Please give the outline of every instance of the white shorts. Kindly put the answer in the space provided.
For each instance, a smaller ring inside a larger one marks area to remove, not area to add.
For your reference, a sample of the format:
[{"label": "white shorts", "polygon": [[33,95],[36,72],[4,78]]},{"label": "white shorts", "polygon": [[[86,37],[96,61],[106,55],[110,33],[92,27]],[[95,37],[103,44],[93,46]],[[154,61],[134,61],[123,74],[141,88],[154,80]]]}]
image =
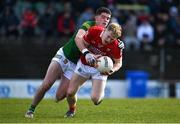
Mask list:
[{"label": "white shorts", "polygon": [[54,61],[58,62],[60,65],[64,74],[63,75],[70,80],[74,72],[76,66],[77,65],[67,59],[65,56],[63,51],[61,47],[57,52],[56,55],[51,59]]},{"label": "white shorts", "polygon": [[74,72],[84,77],[84,78],[88,78],[100,80],[106,81],[108,76],[100,74],[100,73],[96,68],[92,67],[91,67],[87,65],[81,64],[83,63],[79,60],[77,64],[76,68]]}]

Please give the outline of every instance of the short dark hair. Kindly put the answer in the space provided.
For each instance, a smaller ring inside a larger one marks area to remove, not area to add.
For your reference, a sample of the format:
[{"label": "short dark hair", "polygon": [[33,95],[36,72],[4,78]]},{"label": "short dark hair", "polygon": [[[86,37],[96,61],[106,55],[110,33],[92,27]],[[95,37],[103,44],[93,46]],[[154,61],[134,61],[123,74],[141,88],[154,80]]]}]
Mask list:
[{"label": "short dark hair", "polygon": [[102,13],[106,13],[112,15],[111,10],[106,7],[101,7],[96,10],[96,15],[100,15]]}]

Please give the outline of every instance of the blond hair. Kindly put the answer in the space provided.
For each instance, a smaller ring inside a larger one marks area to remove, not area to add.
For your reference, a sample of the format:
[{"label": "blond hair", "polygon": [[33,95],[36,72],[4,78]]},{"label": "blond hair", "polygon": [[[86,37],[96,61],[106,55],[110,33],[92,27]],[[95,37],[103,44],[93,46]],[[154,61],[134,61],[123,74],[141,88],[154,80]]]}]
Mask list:
[{"label": "blond hair", "polygon": [[107,28],[108,31],[112,31],[112,36],[115,38],[121,37],[122,28],[121,27],[118,23],[110,23]]}]

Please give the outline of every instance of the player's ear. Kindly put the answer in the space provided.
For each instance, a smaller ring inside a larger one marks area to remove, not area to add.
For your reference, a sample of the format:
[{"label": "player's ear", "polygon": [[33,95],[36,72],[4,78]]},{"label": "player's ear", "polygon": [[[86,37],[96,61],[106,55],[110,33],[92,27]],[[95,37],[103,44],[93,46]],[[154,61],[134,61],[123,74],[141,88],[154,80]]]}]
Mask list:
[{"label": "player's ear", "polygon": [[[98,15],[95,15],[94,18],[95,21],[99,21],[98,20]],[[96,22],[96,23],[97,23],[98,22]]]}]

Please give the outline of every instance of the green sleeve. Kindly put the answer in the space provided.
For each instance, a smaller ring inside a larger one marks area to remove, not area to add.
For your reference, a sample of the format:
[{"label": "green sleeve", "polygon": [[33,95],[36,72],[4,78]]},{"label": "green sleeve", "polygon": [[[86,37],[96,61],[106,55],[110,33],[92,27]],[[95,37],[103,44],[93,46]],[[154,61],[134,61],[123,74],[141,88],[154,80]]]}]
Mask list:
[{"label": "green sleeve", "polygon": [[81,25],[80,29],[82,29],[86,31],[91,27],[95,25],[95,22],[93,21],[87,21],[85,22]]}]

